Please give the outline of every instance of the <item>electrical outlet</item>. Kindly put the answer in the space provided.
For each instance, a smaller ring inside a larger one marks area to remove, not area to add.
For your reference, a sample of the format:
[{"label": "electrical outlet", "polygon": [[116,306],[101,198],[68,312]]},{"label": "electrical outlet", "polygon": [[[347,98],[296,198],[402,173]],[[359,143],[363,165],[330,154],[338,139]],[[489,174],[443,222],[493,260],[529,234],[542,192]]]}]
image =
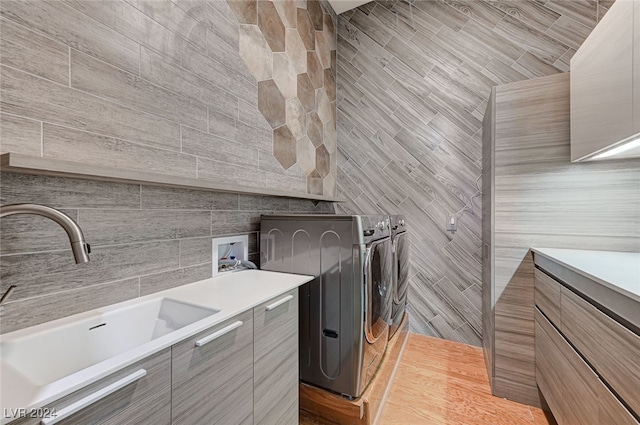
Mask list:
[{"label": "electrical outlet", "polygon": [[457,219],[454,215],[450,215],[447,222],[446,229],[449,232],[453,234],[457,231]]}]

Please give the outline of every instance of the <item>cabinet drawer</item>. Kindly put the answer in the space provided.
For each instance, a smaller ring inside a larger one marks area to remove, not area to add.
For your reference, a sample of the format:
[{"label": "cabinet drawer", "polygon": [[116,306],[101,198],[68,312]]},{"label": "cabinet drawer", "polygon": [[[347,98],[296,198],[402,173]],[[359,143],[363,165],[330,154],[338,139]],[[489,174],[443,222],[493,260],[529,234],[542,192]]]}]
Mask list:
[{"label": "cabinet drawer", "polygon": [[563,287],[561,300],[562,306],[562,324],[561,329],[566,337],[611,387],[629,406],[635,413],[640,414],[640,397],[638,397],[638,388],[640,388],[640,337],[593,306],[569,290]]},{"label": "cabinet drawer", "polygon": [[[60,417],[66,407],[87,399],[115,383],[133,377],[130,383],[98,400],[88,404],[83,408],[65,418],[59,420],[58,425],[91,425],[96,424],[123,425],[132,423],[153,425],[170,423],[170,412],[167,406],[170,399],[171,365],[170,349],[166,349],[130,366],[110,375],[47,406],[46,409],[54,410]],[[41,424],[41,419],[21,419],[11,422],[11,425],[18,424]],[[146,374],[138,379],[134,379],[140,370],[144,370]],[[131,418],[140,418],[133,422]],[[163,399],[163,403],[158,402]]]},{"label": "cabinet drawer", "polygon": [[[172,424],[253,424],[253,311],[247,311],[225,321],[173,346],[172,351]],[[206,343],[215,334],[220,336]],[[197,347],[196,342],[204,343]]]},{"label": "cabinet drawer", "polygon": [[[563,337],[537,309],[535,314],[536,336],[536,355],[544,353],[543,359],[536,358],[536,364],[539,373],[550,381],[548,387],[539,385],[542,392],[550,406],[558,423],[562,425],[602,425],[606,424],[625,425],[638,425],[637,421],[608,389],[590,367],[566,341]],[[549,359],[551,366],[545,359]],[[543,382],[537,377],[538,382]]]},{"label": "cabinet drawer", "polygon": [[621,425],[639,425],[631,414],[608,389],[589,366],[568,343],[564,342],[562,348],[564,360],[567,367],[563,381],[564,398],[566,407],[563,413],[564,425],[585,425],[589,424],[598,425],[610,424]]},{"label": "cabinet drawer", "polygon": [[546,274],[539,269],[535,269],[535,303],[540,309],[549,319],[553,323],[559,326],[561,322],[560,306],[561,302],[561,285],[551,277]]},{"label": "cabinet drawer", "polygon": [[538,309],[535,309],[535,352],[536,374],[536,382],[549,406],[558,424],[563,425],[562,406],[563,395],[562,394],[563,371],[565,367],[561,354],[561,346],[564,342],[561,335],[555,330]]},{"label": "cabinet drawer", "polygon": [[298,351],[298,289],[272,299],[254,308],[254,374],[255,378],[254,391],[254,420],[256,425],[298,425],[298,411],[299,360]]}]

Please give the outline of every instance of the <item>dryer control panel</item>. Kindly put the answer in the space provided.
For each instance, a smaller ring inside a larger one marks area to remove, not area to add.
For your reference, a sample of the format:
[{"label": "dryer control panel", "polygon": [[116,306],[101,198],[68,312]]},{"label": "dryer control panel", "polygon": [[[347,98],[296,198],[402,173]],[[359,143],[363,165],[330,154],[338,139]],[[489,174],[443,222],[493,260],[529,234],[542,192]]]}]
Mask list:
[{"label": "dryer control panel", "polygon": [[388,216],[380,215],[372,215],[370,216],[357,216],[361,230],[361,234],[364,240],[363,243],[367,243],[371,241],[383,238],[391,234],[390,224]]}]

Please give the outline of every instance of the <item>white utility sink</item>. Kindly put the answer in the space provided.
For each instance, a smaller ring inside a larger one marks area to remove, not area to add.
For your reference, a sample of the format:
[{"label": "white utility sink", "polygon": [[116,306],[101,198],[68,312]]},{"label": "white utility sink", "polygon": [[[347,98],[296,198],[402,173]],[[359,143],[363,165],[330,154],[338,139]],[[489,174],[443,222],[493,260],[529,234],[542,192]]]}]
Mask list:
[{"label": "white utility sink", "polygon": [[147,343],[221,311],[199,306],[167,298],[158,298],[129,305],[91,317],[65,324],[55,328],[2,340],[0,347],[3,365],[8,366],[28,380],[35,386],[40,387]]},{"label": "white utility sink", "polygon": [[114,304],[0,335],[0,412],[0,425],[14,420],[6,414],[12,409],[38,409],[170,347],[175,344],[184,341],[266,301],[310,281],[314,277],[255,270],[248,270],[195,282]]}]

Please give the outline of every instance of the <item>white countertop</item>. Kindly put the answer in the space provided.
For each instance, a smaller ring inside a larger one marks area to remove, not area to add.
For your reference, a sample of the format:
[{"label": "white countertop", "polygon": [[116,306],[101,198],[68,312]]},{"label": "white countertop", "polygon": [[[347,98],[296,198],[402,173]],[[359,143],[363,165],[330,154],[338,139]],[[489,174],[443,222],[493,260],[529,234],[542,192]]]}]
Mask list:
[{"label": "white countertop", "polygon": [[[65,326],[87,318],[96,316],[144,301],[165,297],[191,304],[220,310],[220,312],[156,339],[45,385],[39,386],[31,382],[10,366],[2,362],[0,372],[1,399],[0,413],[10,408],[38,408],[60,398],[200,332],[310,281],[314,277],[257,270],[250,270],[227,274],[152,294],[146,296],[56,320],[6,334],[0,336],[1,343]],[[3,413],[0,423],[4,424],[10,420]]]},{"label": "white countertop", "polygon": [[564,249],[548,248],[532,248],[532,251],[566,267],[571,270],[633,299],[640,302],[640,253]]}]

